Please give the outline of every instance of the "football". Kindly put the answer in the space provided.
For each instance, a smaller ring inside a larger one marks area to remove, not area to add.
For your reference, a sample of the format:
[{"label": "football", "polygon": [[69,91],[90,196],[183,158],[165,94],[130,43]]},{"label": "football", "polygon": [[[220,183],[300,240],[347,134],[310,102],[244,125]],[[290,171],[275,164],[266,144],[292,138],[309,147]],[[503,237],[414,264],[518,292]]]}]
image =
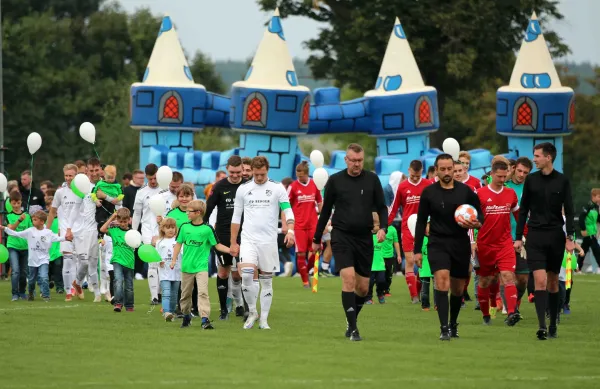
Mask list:
[{"label": "football", "polygon": [[468,204],[464,204],[457,207],[454,216],[456,222],[462,227],[464,228],[463,221],[475,221],[478,215],[476,209],[472,205]]}]

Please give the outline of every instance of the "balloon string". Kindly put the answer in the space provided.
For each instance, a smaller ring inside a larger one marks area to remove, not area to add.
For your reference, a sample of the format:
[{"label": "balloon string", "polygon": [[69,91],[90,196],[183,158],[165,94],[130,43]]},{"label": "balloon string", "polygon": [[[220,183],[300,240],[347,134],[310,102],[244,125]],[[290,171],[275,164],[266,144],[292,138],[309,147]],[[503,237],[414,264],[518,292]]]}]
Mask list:
[{"label": "balloon string", "polygon": [[98,159],[99,161],[100,159],[100,157],[97,151],[96,152],[95,144],[93,144],[93,149]]},{"label": "balloon string", "polygon": [[31,178],[29,196],[28,194],[27,211],[25,212],[29,213],[30,202],[32,189],[33,189],[33,174],[34,158],[34,154],[32,154],[31,162],[30,167],[30,176]]}]

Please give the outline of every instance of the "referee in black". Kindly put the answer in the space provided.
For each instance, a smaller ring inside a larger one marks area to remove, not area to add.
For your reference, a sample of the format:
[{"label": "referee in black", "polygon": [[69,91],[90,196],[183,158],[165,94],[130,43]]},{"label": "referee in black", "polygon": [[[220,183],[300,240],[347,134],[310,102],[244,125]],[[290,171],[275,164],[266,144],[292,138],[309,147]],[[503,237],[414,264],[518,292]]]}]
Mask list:
[{"label": "referee in black", "polygon": [[[427,223],[430,218],[430,227],[428,245],[428,260],[435,280],[434,299],[437,308],[440,325],[440,340],[449,340],[453,337],[458,338],[458,316],[461,308],[465,282],[468,278],[470,273],[471,245],[467,230],[480,228],[483,218],[478,197],[468,186],[453,179],[454,163],[452,156],[448,154],[441,154],[436,157],[435,166],[438,181],[424,189],[421,195],[417,217],[417,222],[415,232],[414,259],[416,264],[420,267],[422,262],[422,247]],[[460,226],[456,221],[454,215],[457,208],[464,204],[470,204],[476,209],[479,219],[473,222],[461,221],[464,227]],[[450,303],[448,299],[448,290],[451,290]],[[447,320],[450,309],[450,326]]]},{"label": "referee in black", "polygon": [[329,179],[325,187],[325,195],[321,212],[313,241],[313,252],[321,250],[321,238],[334,207],[335,211],[332,220],[331,245],[337,268],[342,278],[342,304],[346,315],[347,323],[346,337],[353,341],[362,341],[357,326],[357,318],[363,306],[368,290],[373,258],[373,210],[379,214],[380,228],[376,237],[380,243],[385,239],[387,228],[387,216],[388,210],[385,204],[383,189],[378,177],[375,173],[363,170],[364,162],[364,149],[358,144],[351,144],[347,147],[345,159],[347,169],[334,174]]},{"label": "referee in black", "polygon": [[[522,239],[526,219],[528,227],[528,233],[525,246],[529,268],[533,273],[535,284],[535,305],[539,323],[537,334],[539,341],[557,337],[557,320],[559,309],[559,275],[565,249],[571,252],[574,248],[574,228],[573,217],[574,213],[570,182],[562,173],[554,170],[553,165],[557,152],[553,144],[546,142],[535,145],[533,160],[538,170],[528,175],[524,184],[516,233],[515,250],[520,253],[523,244]],[[547,332],[545,313],[548,306],[550,314],[550,326]],[[566,219],[566,239],[563,229]],[[565,219],[562,214],[563,206]]]}]

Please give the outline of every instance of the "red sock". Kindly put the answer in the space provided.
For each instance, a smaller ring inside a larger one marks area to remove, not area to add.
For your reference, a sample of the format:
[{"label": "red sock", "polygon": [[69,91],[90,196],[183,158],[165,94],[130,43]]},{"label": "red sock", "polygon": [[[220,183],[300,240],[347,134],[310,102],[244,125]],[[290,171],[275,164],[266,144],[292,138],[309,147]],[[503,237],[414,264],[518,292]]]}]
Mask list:
[{"label": "red sock", "polygon": [[305,256],[297,256],[296,262],[297,268],[297,270],[301,277],[303,283],[306,284],[308,283],[308,271],[306,263]]},{"label": "red sock", "polygon": [[505,295],[507,310],[508,314],[514,313],[517,302],[517,292],[518,294],[516,287],[514,283],[508,283],[506,284],[505,285]]},{"label": "red sock", "polygon": [[315,254],[313,253],[309,256],[308,263],[308,271],[314,267],[315,261]]},{"label": "red sock", "polygon": [[417,296],[417,292],[416,279],[414,272],[406,272],[405,278],[409,291],[411,299]]},{"label": "red sock", "polygon": [[462,292],[467,293],[469,284],[471,279],[471,275],[470,273],[466,281],[464,287],[464,291]]},{"label": "red sock", "polygon": [[490,305],[490,287],[488,287],[484,288],[480,286],[478,286],[478,299],[481,311],[483,315],[484,316],[488,316],[490,315],[489,311]]},{"label": "red sock", "polygon": [[493,282],[489,287],[489,292],[490,306],[494,308],[498,307],[497,306],[496,302],[499,291],[499,283],[495,282]]}]

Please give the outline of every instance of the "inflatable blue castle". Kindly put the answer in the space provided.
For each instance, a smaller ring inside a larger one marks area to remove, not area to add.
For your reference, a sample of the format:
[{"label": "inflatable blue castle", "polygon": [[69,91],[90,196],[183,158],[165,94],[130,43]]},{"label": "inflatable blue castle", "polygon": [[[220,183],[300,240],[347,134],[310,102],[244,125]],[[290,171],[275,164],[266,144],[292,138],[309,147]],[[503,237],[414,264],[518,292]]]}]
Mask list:
[{"label": "inflatable blue castle", "polygon": [[[233,83],[229,98],[213,93],[194,81],[171,18],[164,17],[142,82],[131,86],[131,127],[140,131],[140,166],[152,163],[169,166],[183,174],[185,180],[194,183],[199,190],[214,180],[215,172],[223,168],[231,155],[268,157],[271,165],[270,177],[277,180],[294,176],[296,163],[308,159],[298,148],[298,136],[309,134],[366,133],[377,138],[376,172],[385,186],[393,171],[406,171],[411,160],[420,158],[427,169],[442,150],[430,148],[429,135],[440,127],[436,88],[425,85],[400,21],[396,19],[374,88],[358,99],[341,102],[339,88],[320,88],[313,92],[299,83],[287,45],[281,19],[277,9],[269,22],[244,80]],[[553,142],[559,151],[555,166],[562,171],[562,137],[570,133],[574,122],[574,94],[570,88],[562,87],[535,14],[529,23],[509,85],[497,91],[497,133],[508,137],[508,157],[532,156],[534,144],[546,141]],[[240,132],[240,146],[226,151],[194,150],[193,134],[206,126],[227,127]],[[492,156],[487,149],[470,150],[472,157],[470,174],[479,177],[488,171]],[[344,151],[332,151],[330,165],[324,167],[331,173],[345,168]]]}]

